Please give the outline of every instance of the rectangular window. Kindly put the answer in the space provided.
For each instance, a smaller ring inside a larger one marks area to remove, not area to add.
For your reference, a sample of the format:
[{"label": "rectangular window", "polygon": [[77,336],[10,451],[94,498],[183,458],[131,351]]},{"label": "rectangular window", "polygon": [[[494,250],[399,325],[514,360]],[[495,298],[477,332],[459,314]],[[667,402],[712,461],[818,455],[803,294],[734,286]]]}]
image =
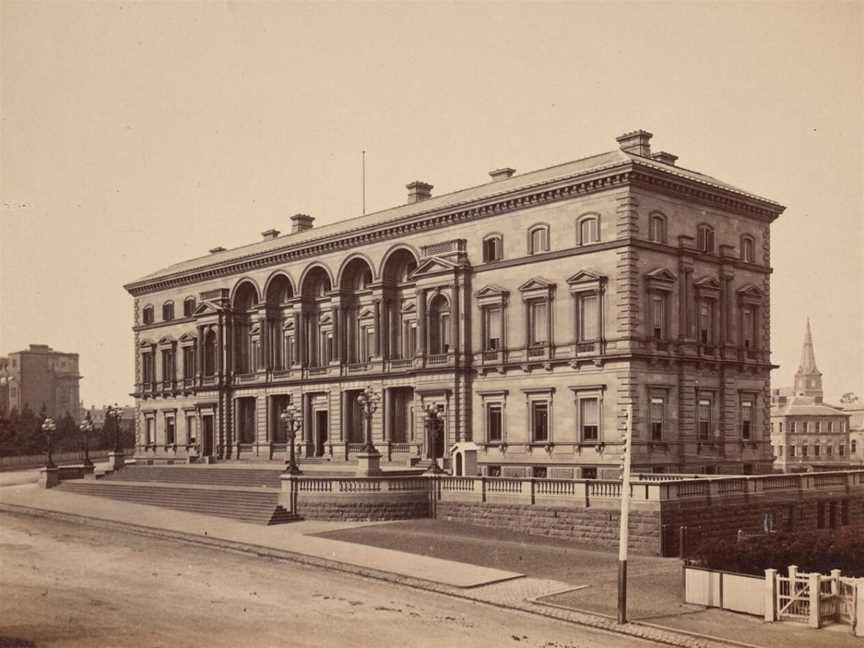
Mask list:
[{"label": "rectangular window", "polygon": [[854,456],[857,452],[857,440],[851,440],[850,443],[850,454]]},{"label": "rectangular window", "polygon": [[195,351],[194,347],[185,347],[183,350],[183,371],[185,379],[190,379],[194,377],[195,373]]},{"label": "rectangular window", "polygon": [[700,440],[708,440],[711,436],[712,403],[710,399],[700,399],[698,402],[698,434]]},{"label": "rectangular window", "polygon": [[145,442],[147,445],[151,445],[155,444],[155,419],[149,417],[145,419]]},{"label": "rectangular window", "polygon": [[814,453],[814,457],[819,457],[821,453],[821,446],[817,444],[815,444],[813,449]]},{"label": "rectangular window", "polygon": [[581,478],[587,480],[597,480],[597,469],[593,467],[583,467],[581,470]]},{"label": "rectangular window", "polygon": [[145,383],[151,383],[155,381],[154,372],[153,354],[150,353],[142,354],[142,381]]},{"label": "rectangular window", "polygon": [[501,239],[497,237],[490,237],[483,242],[483,258],[484,262],[491,262],[499,260],[502,258],[501,249]]},{"label": "rectangular window", "polygon": [[822,422],[818,421],[816,422],[815,423],[815,431],[817,434],[821,433],[821,423]]},{"label": "rectangular window", "polygon": [[593,341],[599,338],[598,321],[598,310],[599,302],[598,295],[585,293],[577,296],[577,323],[578,327],[577,334],[579,342]]},{"label": "rectangular window", "polygon": [[532,230],[530,239],[531,245],[530,254],[537,254],[548,250],[548,242],[546,234],[546,230],[543,226],[536,229]]},{"label": "rectangular window", "polygon": [[742,338],[745,349],[750,350],[755,348],[755,314],[752,306],[744,306],[742,313]]},{"label": "rectangular window", "polygon": [[448,353],[450,349],[451,337],[450,314],[442,314],[440,318],[440,335],[441,343],[440,348],[442,353]]},{"label": "rectangular window", "polygon": [[491,477],[501,477],[501,465],[487,465],[486,468],[486,476]]},{"label": "rectangular window", "polygon": [[186,422],[187,440],[188,444],[193,445],[197,443],[196,420],[194,415],[188,415],[186,418]]},{"label": "rectangular window", "polygon": [[789,457],[795,458],[796,454],[796,449],[795,445],[790,445],[789,448]]},{"label": "rectangular window", "polygon": [[490,404],[487,408],[487,441],[491,443],[501,442],[503,439],[503,413],[501,404]]},{"label": "rectangular window", "polygon": [[797,424],[795,421],[791,421],[789,425],[790,425],[790,432],[793,433],[797,433]]},{"label": "rectangular window", "polygon": [[173,445],[176,443],[175,432],[175,420],[172,415],[172,417],[166,417],[165,422],[165,445]]},{"label": "rectangular window", "polygon": [[743,440],[751,440],[753,414],[753,402],[750,400],[741,401],[741,436]]},{"label": "rectangular window", "polygon": [[828,431],[829,433],[833,433],[834,431],[834,423],[833,421],[829,421],[827,425],[828,425]]},{"label": "rectangular window", "polygon": [[833,455],[833,445],[826,445],[826,456],[828,457],[832,457]]},{"label": "rectangular window", "polygon": [[361,345],[361,362],[369,362],[375,353],[375,331],[373,327],[367,326],[361,327],[361,336],[360,341]]},{"label": "rectangular window", "polygon": [[416,321],[404,321],[404,353],[403,358],[410,359],[414,358],[416,352],[417,332],[417,325]]},{"label": "rectangular window", "polygon": [[713,334],[713,304],[708,300],[702,300],[699,305],[699,340],[702,345],[712,345],[714,337]]},{"label": "rectangular window", "polygon": [[650,401],[650,432],[652,441],[662,441],[663,437],[664,411],[665,407],[664,399],[659,397],[652,397]]},{"label": "rectangular window", "polygon": [[501,329],[502,313],[500,308],[488,308],[484,310],[484,330],[485,334],[484,347],[484,351],[498,351],[502,349],[501,340]]},{"label": "rectangular window", "polygon": [[547,479],[547,468],[544,466],[533,466],[532,469],[532,478],[539,479]]},{"label": "rectangular window", "polygon": [[784,447],[785,446],[781,445],[779,446],[778,447],[778,451],[776,456],[781,459],[784,455]]},{"label": "rectangular window", "polygon": [[531,303],[529,311],[530,341],[529,339],[530,346],[540,346],[544,345],[548,342],[547,335],[547,301],[537,301]]},{"label": "rectangular window", "polygon": [[809,448],[807,444],[803,444],[801,447],[801,456],[804,457],[808,457]]},{"label": "rectangular window", "polygon": [[174,378],[174,364],[172,351],[168,350],[162,350],[162,378],[163,382],[172,382]]},{"label": "rectangular window", "polygon": [[547,442],[549,439],[549,406],[547,402],[537,401],[531,403],[531,415],[532,437],[532,442]]},{"label": "rectangular window", "polygon": [[582,441],[589,442],[595,442],[599,441],[599,400],[596,398],[583,398],[579,400],[580,406],[580,423],[581,427]]},{"label": "rectangular window", "polygon": [[655,340],[665,340],[667,336],[666,329],[666,298],[664,295],[654,294],[651,299],[652,313],[652,335]]}]

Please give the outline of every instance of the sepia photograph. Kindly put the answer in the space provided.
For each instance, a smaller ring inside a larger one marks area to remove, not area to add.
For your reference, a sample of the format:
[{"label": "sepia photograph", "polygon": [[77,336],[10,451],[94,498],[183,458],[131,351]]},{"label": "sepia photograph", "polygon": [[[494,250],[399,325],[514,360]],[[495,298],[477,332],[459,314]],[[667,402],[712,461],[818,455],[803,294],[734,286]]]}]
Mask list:
[{"label": "sepia photograph", "polygon": [[864,648],[864,2],[857,0],[362,1],[358,0],[0,0],[0,648],[652,648]]}]

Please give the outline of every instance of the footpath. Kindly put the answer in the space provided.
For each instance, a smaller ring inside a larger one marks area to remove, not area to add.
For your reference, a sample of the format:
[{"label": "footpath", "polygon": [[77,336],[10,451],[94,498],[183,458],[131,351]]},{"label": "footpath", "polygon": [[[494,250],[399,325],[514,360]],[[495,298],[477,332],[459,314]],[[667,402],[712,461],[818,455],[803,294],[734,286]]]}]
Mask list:
[{"label": "footpath", "polygon": [[770,648],[861,647],[859,639],[831,629],[815,630],[792,624],[767,624],[752,617],[680,603],[680,564],[675,560],[636,556],[629,565],[630,624],[617,625],[614,618],[616,555],[557,541],[430,520],[380,523],[347,523],[308,521],[266,527],[220,518],[41,488],[29,483],[0,487],[0,512],[41,516],[204,545],[350,573],[487,604],[517,610],[669,645],[691,648],[754,647]]}]

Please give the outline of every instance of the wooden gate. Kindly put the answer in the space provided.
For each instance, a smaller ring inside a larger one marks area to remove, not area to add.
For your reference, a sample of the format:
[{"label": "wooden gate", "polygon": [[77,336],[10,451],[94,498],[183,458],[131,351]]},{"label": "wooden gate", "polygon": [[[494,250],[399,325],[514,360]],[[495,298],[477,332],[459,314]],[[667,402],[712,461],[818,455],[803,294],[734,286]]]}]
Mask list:
[{"label": "wooden gate", "polygon": [[856,589],[857,585],[855,579],[841,577],[837,579],[837,601],[835,613],[837,622],[849,625],[854,630],[857,616],[856,601]]},{"label": "wooden gate", "polygon": [[776,591],[777,603],[777,617],[778,621],[787,620],[806,622],[810,619],[810,590],[809,579],[806,574],[799,574],[794,570],[790,568],[788,577],[778,575]]}]

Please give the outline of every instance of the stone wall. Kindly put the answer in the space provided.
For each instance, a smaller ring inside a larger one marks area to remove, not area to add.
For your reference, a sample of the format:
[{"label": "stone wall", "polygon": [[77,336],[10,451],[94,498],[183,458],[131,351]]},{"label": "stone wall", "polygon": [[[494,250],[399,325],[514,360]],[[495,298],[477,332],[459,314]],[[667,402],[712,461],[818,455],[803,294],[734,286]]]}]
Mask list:
[{"label": "stone wall", "polygon": [[[435,513],[437,519],[510,530],[535,535],[567,539],[613,549],[618,544],[620,515],[618,511],[584,508],[552,507],[534,505],[452,502],[437,502]],[[630,511],[630,550],[642,554],[658,555],[662,554],[660,516],[659,511]]]}]

